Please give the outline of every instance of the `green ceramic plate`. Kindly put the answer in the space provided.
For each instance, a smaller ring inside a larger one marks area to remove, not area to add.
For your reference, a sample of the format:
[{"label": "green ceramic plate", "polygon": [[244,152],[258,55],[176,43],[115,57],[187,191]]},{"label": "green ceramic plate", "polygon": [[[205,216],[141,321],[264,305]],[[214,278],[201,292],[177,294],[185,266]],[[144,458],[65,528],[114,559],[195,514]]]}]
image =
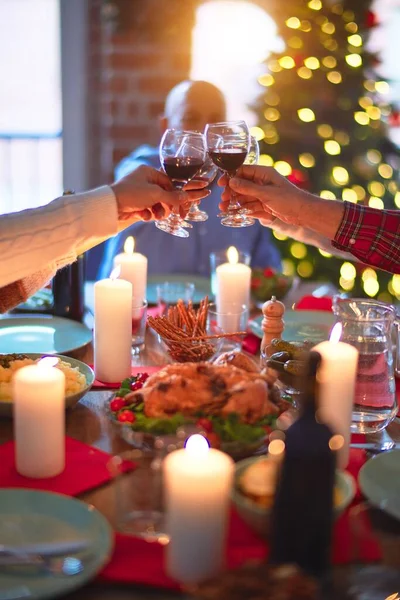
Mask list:
[{"label": "green ceramic plate", "polygon": [[[284,316],[285,328],[282,337],[284,340],[301,342],[306,340],[317,343],[329,339],[329,335],[334,322],[334,317],[332,313],[323,311],[300,310],[296,311],[290,310],[286,310]],[[261,324],[263,316],[260,316],[249,322],[249,328],[256,336],[262,339],[263,335]]]},{"label": "green ceramic plate", "polygon": [[[77,367],[81,373],[85,376],[86,384],[82,390],[76,393],[66,396],[65,403],[66,408],[71,408],[76,405],[79,401],[91,388],[95,379],[95,374],[91,367],[76,359],[61,355],[57,355],[62,361],[68,363],[73,367]],[[0,400],[0,416],[12,417],[13,413],[13,407],[12,402]],[[34,360],[42,357],[45,354],[37,353],[24,353],[29,358]]]},{"label": "green ceramic plate", "polygon": [[208,278],[204,277],[180,274],[175,274],[171,275],[152,275],[148,277],[147,290],[147,300],[149,304],[157,305],[157,285],[167,282],[174,283],[193,283],[195,286],[193,301],[197,305],[206,295],[211,296],[210,280]]},{"label": "green ceramic plate", "polygon": [[7,315],[0,319],[0,354],[19,353],[28,353],[65,354],[84,347],[92,341],[92,331],[81,323],[68,319],[46,315],[29,315],[25,316]]},{"label": "green ceramic plate", "polygon": [[359,483],[362,492],[372,505],[386,512],[390,515],[400,520],[400,450],[394,450],[380,454],[366,462],[359,472]]},{"label": "green ceramic plate", "polygon": [[113,544],[113,537],[111,529],[105,518],[92,507],[78,500],[62,495],[38,491],[18,489],[2,489],[0,493],[0,538],[3,543],[12,545],[56,542],[61,541],[89,540],[90,546],[81,553],[75,555],[84,562],[84,569],[80,574],[69,576],[60,575],[52,576],[42,571],[17,567],[2,567],[0,571],[0,597],[9,599],[20,598],[44,599],[66,594],[84,585],[95,576],[109,559]]}]

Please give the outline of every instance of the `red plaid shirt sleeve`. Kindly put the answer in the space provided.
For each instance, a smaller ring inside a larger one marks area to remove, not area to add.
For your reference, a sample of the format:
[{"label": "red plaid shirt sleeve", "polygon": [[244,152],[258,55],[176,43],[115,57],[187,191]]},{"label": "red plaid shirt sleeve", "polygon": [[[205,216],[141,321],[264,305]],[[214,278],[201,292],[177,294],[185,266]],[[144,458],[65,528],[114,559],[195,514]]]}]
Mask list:
[{"label": "red plaid shirt sleeve", "polygon": [[396,274],[400,274],[400,210],[380,210],[347,202],[344,202],[345,208],[343,218],[333,241],[332,245],[338,249],[348,251],[361,261],[370,265]]}]

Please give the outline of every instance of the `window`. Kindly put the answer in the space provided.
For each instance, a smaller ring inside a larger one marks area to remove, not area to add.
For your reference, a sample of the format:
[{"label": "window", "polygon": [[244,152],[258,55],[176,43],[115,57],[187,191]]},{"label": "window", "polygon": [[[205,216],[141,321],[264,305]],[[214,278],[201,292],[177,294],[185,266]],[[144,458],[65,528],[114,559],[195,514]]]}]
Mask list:
[{"label": "window", "polygon": [[0,79],[2,83],[0,98],[0,213],[16,211],[46,203],[62,193],[62,129],[60,51],[60,13],[59,0],[0,0]]},{"label": "window", "polygon": [[256,115],[248,108],[260,93],[260,87],[256,79],[266,68],[261,66],[271,51],[278,51],[283,49],[282,43],[277,36],[275,23],[265,11],[251,2],[233,0],[216,0],[200,5],[197,10],[195,27],[193,33],[192,60],[191,78],[207,80],[219,87],[226,94],[228,119],[245,118],[250,125],[255,125],[257,120]]}]

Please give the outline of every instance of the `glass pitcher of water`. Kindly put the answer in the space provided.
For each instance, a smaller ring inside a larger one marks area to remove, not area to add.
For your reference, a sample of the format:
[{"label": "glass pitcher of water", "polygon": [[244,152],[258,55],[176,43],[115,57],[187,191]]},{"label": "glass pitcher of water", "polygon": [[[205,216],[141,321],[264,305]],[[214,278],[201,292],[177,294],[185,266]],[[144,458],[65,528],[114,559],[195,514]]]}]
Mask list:
[{"label": "glass pitcher of water", "polygon": [[333,304],[333,311],[337,321],[342,324],[342,332],[341,341],[348,343],[356,347],[359,352],[359,358],[353,410],[351,431],[355,433],[374,433],[382,430],[396,417],[397,409],[395,383],[395,357],[392,337],[395,325],[396,315],[395,309],[389,305],[375,300],[363,299],[345,299],[335,296]]}]

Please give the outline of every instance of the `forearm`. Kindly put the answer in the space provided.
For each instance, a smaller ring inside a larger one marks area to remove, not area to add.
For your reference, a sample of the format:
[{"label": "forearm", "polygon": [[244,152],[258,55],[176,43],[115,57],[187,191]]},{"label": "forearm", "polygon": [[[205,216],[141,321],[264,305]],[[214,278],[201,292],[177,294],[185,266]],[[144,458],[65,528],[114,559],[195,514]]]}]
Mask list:
[{"label": "forearm", "polygon": [[0,289],[0,313],[4,313],[12,309],[22,302],[24,302],[37,291],[46,285],[53,276],[55,272],[52,267],[49,267],[24,278],[7,285]]},{"label": "forearm", "polygon": [[299,226],[310,230],[330,240],[334,239],[342,220],[344,212],[344,205],[342,201],[336,200],[327,200],[311,194],[305,194],[299,214]]},{"label": "forearm", "polygon": [[295,240],[320,249],[336,257],[348,260],[357,260],[352,254],[338,249],[333,246],[331,240],[324,236],[306,227],[298,227],[287,224],[277,219],[271,223],[272,222],[260,220],[264,226],[275,230],[282,234],[287,236]]},{"label": "forearm", "polygon": [[0,287],[5,286],[43,269],[49,268],[56,269],[74,260],[80,248],[100,238],[108,237],[117,233],[117,208],[114,195],[108,186],[86,193],[62,197],[43,207],[3,216],[0,219]]}]

